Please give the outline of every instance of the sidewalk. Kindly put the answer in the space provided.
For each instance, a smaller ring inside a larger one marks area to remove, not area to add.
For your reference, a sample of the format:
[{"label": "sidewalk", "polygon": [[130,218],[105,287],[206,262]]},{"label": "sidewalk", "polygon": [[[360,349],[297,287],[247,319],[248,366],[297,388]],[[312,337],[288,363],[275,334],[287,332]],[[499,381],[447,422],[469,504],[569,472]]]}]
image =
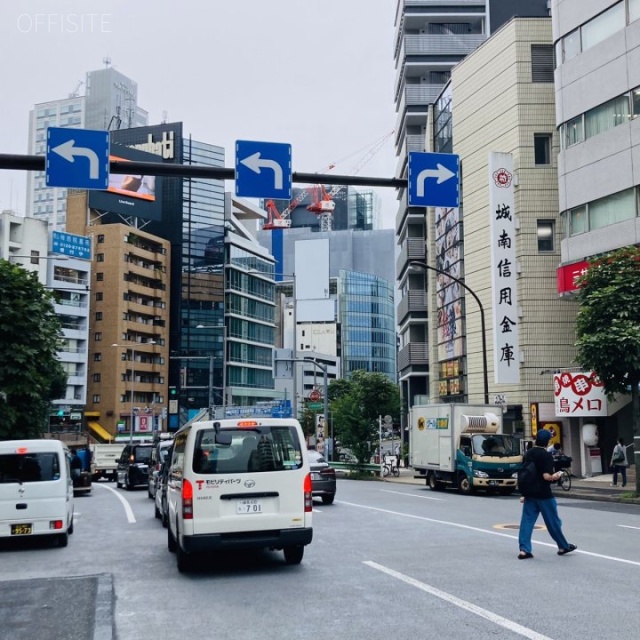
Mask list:
[{"label": "sidewalk", "polygon": [[[570,491],[565,491],[554,485],[554,495],[558,498],[565,498],[589,500],[597,500],[609,502],[619,502],[640,505],[640,497],[633,497],[635,490],[635,469],[632,467],[627,470],[627,486],[610,486],[612,482],[612,474],[603,474],[589,478],[582,478],[572,477],[572,485]],[[415,477],[418,473],[411,468],[400,467],[400,477],[386,477],[383,481],[405,484],[417,485],[426,487],[426,479],[422,477]]]}]

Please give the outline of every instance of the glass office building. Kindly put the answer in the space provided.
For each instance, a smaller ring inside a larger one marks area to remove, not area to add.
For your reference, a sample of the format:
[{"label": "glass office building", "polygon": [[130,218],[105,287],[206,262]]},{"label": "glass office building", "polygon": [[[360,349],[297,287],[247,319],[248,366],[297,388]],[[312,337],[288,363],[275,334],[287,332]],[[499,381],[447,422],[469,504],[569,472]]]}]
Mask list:
[{"label": "glass office building", "polygon": [[341,270],[338,282],[338,313],[341,330],[341,352],[343,377],[348,378],[353,371],[361,370],[384,373],[392,382],[396,383],[396,342],[393,283],[370,274]]}]

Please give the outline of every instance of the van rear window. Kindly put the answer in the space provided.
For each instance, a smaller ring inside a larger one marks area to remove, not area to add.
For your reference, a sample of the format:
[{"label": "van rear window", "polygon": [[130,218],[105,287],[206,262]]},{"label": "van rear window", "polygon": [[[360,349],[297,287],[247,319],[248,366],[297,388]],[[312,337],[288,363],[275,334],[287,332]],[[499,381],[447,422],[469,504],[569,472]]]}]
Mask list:
[{"label": "van rear window", "polygon": [[224,429],[224,433],[233,435],[231,445],[215,444],[215,429],[205,429],[197,432],[194,452],[193,471],[200,474],[223,474],[297,470],[303,465],[303,453],[296,428],[288,426],[270,426],[251,429]]},{"label": "van rear window", "polygon": [[37,482],[58,480],[60,477],[60,466],[58,454],[54,452],[44,452],[40,453],[18,454],[0,454],[0,484]]}]

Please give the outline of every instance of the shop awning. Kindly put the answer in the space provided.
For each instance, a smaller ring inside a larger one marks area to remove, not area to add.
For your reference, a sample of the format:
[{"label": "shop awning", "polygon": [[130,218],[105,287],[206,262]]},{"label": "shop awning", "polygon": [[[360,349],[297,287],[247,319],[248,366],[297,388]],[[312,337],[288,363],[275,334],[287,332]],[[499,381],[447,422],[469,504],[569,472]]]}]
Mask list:
[{"label": "shop awning", "polygon": [[113,441],[113,436],[103,427],[99,423],[90,421],[88,424],[89,429],[91,432],[105,443],[109,443]]}]

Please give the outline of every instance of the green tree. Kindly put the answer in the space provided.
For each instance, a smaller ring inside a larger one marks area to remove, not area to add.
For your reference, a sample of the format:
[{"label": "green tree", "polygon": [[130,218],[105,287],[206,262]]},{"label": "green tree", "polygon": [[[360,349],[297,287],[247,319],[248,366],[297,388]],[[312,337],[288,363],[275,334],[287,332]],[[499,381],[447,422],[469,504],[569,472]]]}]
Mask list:
[{"label": "green tree", "polygon": [[[632,394],[633,432],[637,443],[640,439],[640,409],[638,387],[640,380],[640,249],[631,247],[621,249],[591,261],[587,270],[578,282],[580,307],[576,321],[577,341],[577,361],[583,368],[593,370],[603,383],[605,392],[610,399],[617,394]],[[636,469],[640,468],[640,450],[635,449]],[[636,493],[640,494],[640,473],[636,473]]]},{"label": "green tree", "polygon": [[67,377],[57,355],[61,341],[61,324],[54,312],[51,295],[37,279],[37,274],[5,260],[0,261],[0,440],[41,437],[47,423],[51,400],[61,397],[65,394]]},{"label": "green tree", "polygon": [[348,380],[333,381],[329,388],[335,436],[345,447],[349,448],[361,463],[368,462],[371,454],[371,442],[377,443],[379,430],[378,421],[379,416],[391,415],[394,421],[398,421],[400,406],[400,393],[398,387],[383,374],[376,372],[372,373],[361,370],[353,373]]}]

